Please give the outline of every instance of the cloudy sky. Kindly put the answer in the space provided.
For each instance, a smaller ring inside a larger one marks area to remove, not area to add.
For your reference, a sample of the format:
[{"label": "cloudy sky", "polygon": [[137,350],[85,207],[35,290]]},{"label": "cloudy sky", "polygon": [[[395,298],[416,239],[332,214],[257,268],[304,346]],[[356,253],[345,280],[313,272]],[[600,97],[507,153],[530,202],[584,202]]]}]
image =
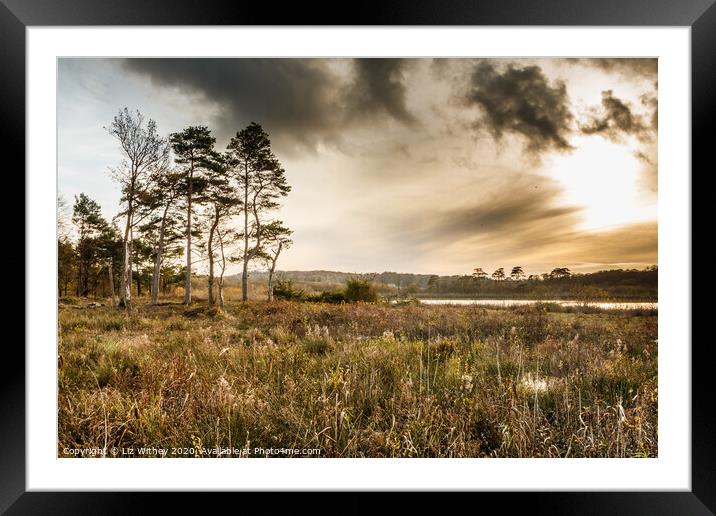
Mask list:
[{"label": "cloudy sky", "polygon": [[157,122],[160,132],[168,134],[190,125],[208,125],[213,131],[220,151],[237,131],[255,120],[267,130],[293,189],[278,214],[294,231],[294,246],[283,254],[279,268],[289,270],[391,271],[446,274],[468,273],[478,265],[486,270],[521,265],[527,274],[546,272],[559,265],[579,271],[657,264],[657,61],[653,59],[60,59],[58,67],[58,192],[70,203],[81,191],[98,201],[109,219],[119,211],[119,192],[107,169],[122,160],[117,144],[104,129],[120,108],[137,109]]}]

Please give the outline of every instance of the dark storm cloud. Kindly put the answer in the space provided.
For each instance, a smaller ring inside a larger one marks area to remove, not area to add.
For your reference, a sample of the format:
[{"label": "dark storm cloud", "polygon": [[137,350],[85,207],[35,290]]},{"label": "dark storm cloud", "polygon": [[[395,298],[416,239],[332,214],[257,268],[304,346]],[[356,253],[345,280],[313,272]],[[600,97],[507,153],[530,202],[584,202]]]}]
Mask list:
[{"label": "dark storm cloud", "polygon": [[386,114],[404,123],[412,123],[416,120],[406,107],[406,89],[403,76],[408,61],[404,59],[380,58],[354,59],[354,81],[348,90],[347,99],[351,116],[360,116],[380,114]]},{"label": "dark storm cloud", "polygon": [[336,106],[331,94],[335,78],[322,60],[298,59],[218,59],[126,59],[123,64],[131,71],[147,75],[156,84],[198,94],[208,100],[219,104],[223,136],[230,136],[253,120],[259,122],[273,135],[305,145],[314,145],[316,140],[330,133],[335,125]]},{"label": "dark storm cloud", "polygon": [[548,150],[566,151],[572,148],[567,139],[570,133],[573,116],[569,107],[569,101],[565,84],[560,81],[550,82],[539,66],[518,67],[510,64],[501,72],[491,62],[483,61],[475,66],[470,79],[470,86],[465,98],[467,103],[479,106],[484,116],[479,124],[487,128],[497,141],[506,133],[517,134],[525,138],[527,150],[535,155]]},{"label": "dark storm cloud", "polygon": [[580,125],[580,130],[585,134],[599,134],[613,141],[619,141],[623,135],[634,136],[641,140],[649,138],[649,130],[642,116],[633,112],[633,107],[628,103],[614,96],[612,90],[602,91],[601,111],[597,113],[592,113],[587,122]]},{"label": "dark storm cloud", "polygon": [[155,84],[199,95],[202,100],[214,103],[219,107],[218,136],[227,138],[252,121],[260,122],[280,145],[312,148],[320,141],[336,141],[347,125],[369,118],[391,117],[407,124],[415,121],[405,104],[405,86],[403,82],[404,59],[357,59],[351,65],[352,73],[338,72],[324,59],[217,59],[128,59],[123,62],[127,70],[148,76]]},{"label": "dark storm cloud", "polygon": [[633,78],[649,78],[655,80],[658,72],[658,59],[654,58],[570,58],[565,61],[595,68],[606,72],[613,73]]}]

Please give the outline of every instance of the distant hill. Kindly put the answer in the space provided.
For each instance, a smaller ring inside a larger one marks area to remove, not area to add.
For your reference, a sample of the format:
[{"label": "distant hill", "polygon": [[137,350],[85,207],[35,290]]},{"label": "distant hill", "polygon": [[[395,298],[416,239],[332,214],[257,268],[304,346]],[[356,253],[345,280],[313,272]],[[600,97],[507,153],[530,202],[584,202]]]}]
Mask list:
[{"label": "distant hill", "polygon": [[[644,270],[628,270],[616,269],[584,274],[573,274],[566,277],[551,277],[547,274],[519,280],[506,279],[501,281],[489,279],[478,279],[470,275],[439,276],[435,275],[388,272],[374,273],[353,273],[321,270],[305,271],[277,271],[276,281],[290,281],[297,288],[309,293],[341,290],[349,279],[357,278],[371,281],[382,295],[390,297],[414,296],[419,297],[480,298],[571,299],[575,298],[637,300],[658,300],[658,269],[650,267]],[[269,275],[262,271],[251,271],[249,280],[252,285],[265,284]],[[241,274],[227,277],[227,284],[240,284]]]}]

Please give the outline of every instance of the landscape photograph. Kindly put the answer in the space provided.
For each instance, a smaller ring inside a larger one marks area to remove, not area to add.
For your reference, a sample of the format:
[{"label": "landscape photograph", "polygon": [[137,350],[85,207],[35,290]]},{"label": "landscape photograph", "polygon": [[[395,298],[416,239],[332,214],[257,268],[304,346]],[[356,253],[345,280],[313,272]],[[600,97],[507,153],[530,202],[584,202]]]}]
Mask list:
[{"label": "landscape photograph", "polygon": [[57,457],[70,458],[658,458],[658,59],[550,57],[536,58],[76,58],[57,59]]}]

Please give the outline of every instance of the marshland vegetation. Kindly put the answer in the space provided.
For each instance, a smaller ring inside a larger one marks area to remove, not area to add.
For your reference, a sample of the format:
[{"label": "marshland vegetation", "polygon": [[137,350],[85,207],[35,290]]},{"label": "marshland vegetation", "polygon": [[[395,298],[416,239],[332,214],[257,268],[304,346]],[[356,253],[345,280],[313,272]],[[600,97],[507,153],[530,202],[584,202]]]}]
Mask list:
[{"label": "marshland vegetation", "polygon": [[430,306],[417,304],[296,302],[279,300],[227,303],[224,309],[202,305],[183,306],[180,298],[155,305],[138,301],[132,313],[70,297],[59,304],[59,456],[68,448],[156,447],[161,448],[191,446],[200,441],[205,448],[264,447],[319,448],[321,457],[653,457],[657,455],[657,317],[655,312],[606,312],[542,305],[497,309],[474,306]]}]

